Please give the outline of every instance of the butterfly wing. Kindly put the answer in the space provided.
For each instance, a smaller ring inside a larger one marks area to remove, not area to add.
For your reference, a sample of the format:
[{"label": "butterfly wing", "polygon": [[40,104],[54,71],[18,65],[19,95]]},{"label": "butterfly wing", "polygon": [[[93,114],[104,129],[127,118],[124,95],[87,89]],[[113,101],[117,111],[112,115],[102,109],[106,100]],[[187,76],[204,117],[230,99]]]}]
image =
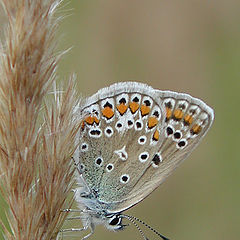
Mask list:
[{"label": "butterfly wing", "polygon": [[134,205],[146,197],[162,183],[176,168],[195,148],[200,142],[209,129],[214,119],[214,114],[212,109],[199,99],[191,97],[190,95],[177,93],[169,91],[162,91],[156,90],[159,96],[160,103],[166,110],[165,122],[163,124],[163,141],[159,146],[158,151],[151,161],[158,163],[149,166],[132,190],[128,194],[126,197],[116,204],[117,208],[112,211],[122,211]]},{"label": "butterfly wing", "polygon": [[196,146],[209,128],[213,120],[213,111],[201,101],[188,95],[164,91],[155,90],[144,84],[128,82],[116,84],[101,90],[96,94],[88,99],[82,109],[84,120],[81,130],[80,137],[80,160],[82,175],[90,190],[95,193],[99,201],[103,203],[106,209],[110,212],[120,212],[130,207],[140,201],[152,192],[176,167]]}]

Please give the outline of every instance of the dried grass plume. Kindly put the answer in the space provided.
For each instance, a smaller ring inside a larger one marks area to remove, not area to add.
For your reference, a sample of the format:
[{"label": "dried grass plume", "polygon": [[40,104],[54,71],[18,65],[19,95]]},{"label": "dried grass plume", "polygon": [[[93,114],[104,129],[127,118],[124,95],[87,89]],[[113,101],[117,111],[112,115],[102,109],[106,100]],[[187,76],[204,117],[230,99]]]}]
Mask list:
[{"label": "dried grass plume", "polygon": [[1,192],[9,207],[6,213],[10,226],[11,232],[3,225],[5,239],[29,240],[46,239],[56,239],[56,232],[60,229],[65,217],[61,210],[69,206],[72,200],[67,198],[72,186],[73,171],[71,157],[75,149],[74,140],[79,125],[73,118],[72,110],[77,103],[74,88],[74,82],[71,78],[68,87],[62,91],[55,91],[50,100],[46,100],[55,82],[55,74],[59,56],[54,55],[56,30],[58,23],[58,19],[54,14],[61,0],[0,0],[6,14],[8,23],[5,33],[5,38],[1,44],[0,69],[0,170]]}]

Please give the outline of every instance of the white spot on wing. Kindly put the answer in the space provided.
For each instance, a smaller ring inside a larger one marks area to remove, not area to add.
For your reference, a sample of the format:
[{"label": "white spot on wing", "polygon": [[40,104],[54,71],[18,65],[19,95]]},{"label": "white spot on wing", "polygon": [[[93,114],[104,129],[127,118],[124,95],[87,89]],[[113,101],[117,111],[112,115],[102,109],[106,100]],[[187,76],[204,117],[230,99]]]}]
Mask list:
[{"label": "white spot on wing", "polygon": [[144,135],[143,135],[141,136],[140,136],[138,140],[138,144],[143,145],[146,143],[147,139],[148,138]]},{"label": "white spot on wing", "polygon": [[108,172],[110,172],[114,169],[114,165],[110,163],[106,166],[107,173]]},{"label": "white spot on wing", "polygon": [[186,147],[188,143],[186,139],[181,139],[176,145],[176,146],[178,149],[182,149]]},{"label": "white spot on wing", "polygon": [[95,163],[98,167],[102,166],[103,162],[103,161],[102,157],[97,157],[95,161]]},{"label": "white spot on wing", "polygon": [[111,137],[113,135],[114,131],[112,128],[112,127],[109,126],[105,128],[104,132],[107,137]]},{"label": "white spot on wing", "polygon": [[139,156],[139,161],[143,163],[147,161],[149,157],[149,153],[147,152],[142,152]]},{"label": "white spot on wing", "polygon": [[102,135],[102,130],[99,128],[91,128],[88,133],[89,133],[89,136],[95,138],[100,138]]},{"label": "white spot on wing", "polygon": [[131,177],[127,174],[123,174],[120,178],[120,182],[123,184],[125,184],[129,182],[130,178]]},{"label": "white spot on wing", "polygon": [[116,153],[119,157],[121,160],[126,161],[128,157],[128,155],[125,149],[126,147],[125,145],[123,148],[119,150],[115,150],[114,153]]},{"label": "white spot on wing", "polygon": [[88,151],[88,144],[86,143],[82,143],[80,149],[81,152],[84,152]]}]

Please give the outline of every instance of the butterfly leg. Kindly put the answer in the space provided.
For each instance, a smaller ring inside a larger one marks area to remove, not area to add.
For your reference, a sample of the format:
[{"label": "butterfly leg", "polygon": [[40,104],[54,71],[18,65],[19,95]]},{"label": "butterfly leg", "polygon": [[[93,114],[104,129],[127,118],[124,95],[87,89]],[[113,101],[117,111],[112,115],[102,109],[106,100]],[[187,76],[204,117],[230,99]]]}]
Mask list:
[{"label": "butterfly leg", "polygon": [[90,237],[94,232],[94,226],[91,224],[82,228],[77,228],[63,229],[60,231],[61,233],[68,232],[78,232],[88,230],[86,229],[90,228],[90,233],[82,238],[81,240],[84,240]]},{"label": "butterfly leg", "polygon": [[93,226],[95,225],[91,224],[87,227],[89,227],[91,232],[87,235],[82,238],[81,240],[84,240],[90,237],[94,232],[95,227]]},{"label": "butterfly leg", "polygon": [[65,219],[67,220],[81,220],[83,218],[79,216],[77,217],[71,217]]},{"label": "butterfly leg", "polygon": [[62,212],[83,212],[83,210],[75,209],[63,209]]},{"label": "butterfly leg", "polygon": [[88,227],[84,227],[82,228],[74,228],[64,229],[60,230],[61,233],[68,232],[78,232],[87,230]]}]

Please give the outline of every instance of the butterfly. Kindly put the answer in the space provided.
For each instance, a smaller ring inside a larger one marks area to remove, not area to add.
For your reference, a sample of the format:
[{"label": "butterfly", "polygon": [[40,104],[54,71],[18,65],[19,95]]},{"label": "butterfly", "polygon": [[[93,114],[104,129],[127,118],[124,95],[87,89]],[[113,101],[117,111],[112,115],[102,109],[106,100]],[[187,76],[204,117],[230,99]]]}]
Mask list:
[{"label": "butterfly", "polygon": [[196,147],[209,129],[214,119],[214,111],[202,101],[187,94],[154,89],[146,84],[134,82],[120,82],[100,90],[95,94],[85,100],[80,107],[81,127],[77,139],[79,146],[74,156],[77,170],[76,177],[79,186],[75,189],[75,199],[78,205],[83,226],[81,230],[90,228],[91,232],[82,239],[88,238],[94,231],[96,225],[103,224],[110,230],[120,230],[126,227],[122,221],[125,217],[138,228],[144,239],[147,239],[136,222],[143,223],[163,239],[168,239],[139,219],[122,213],[144,199],[156,189]]}]

